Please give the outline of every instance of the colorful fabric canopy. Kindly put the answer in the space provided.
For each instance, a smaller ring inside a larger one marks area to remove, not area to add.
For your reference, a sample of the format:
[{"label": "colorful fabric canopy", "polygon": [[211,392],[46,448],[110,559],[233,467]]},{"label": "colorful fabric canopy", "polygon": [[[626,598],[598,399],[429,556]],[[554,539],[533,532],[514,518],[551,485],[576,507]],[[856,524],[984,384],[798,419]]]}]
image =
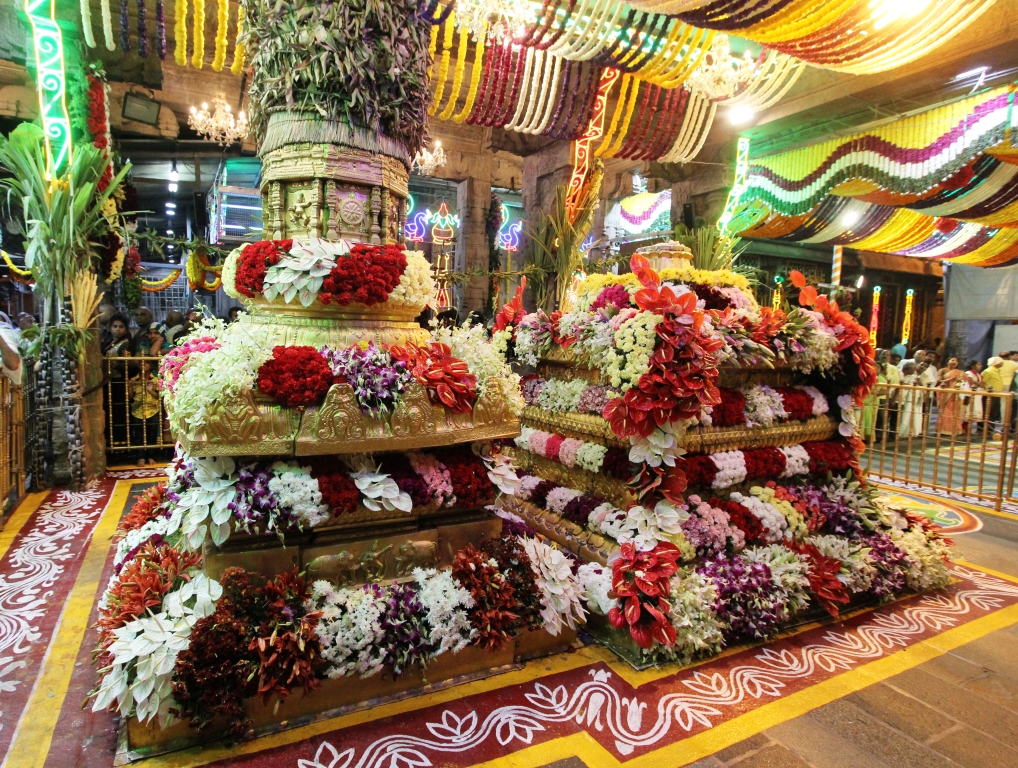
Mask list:
[{"label": "colorful fabric canopy", "polygon": [[1018,121],[1015,101],[1018,84],[1011,84],[895,122],[878,129],[751,161],[745,189],[735,218],[744,235],[801,242],[851,246],[860,249],[988,265],[1001,264],[1018,257],[1018,148],[1014,143]]}]

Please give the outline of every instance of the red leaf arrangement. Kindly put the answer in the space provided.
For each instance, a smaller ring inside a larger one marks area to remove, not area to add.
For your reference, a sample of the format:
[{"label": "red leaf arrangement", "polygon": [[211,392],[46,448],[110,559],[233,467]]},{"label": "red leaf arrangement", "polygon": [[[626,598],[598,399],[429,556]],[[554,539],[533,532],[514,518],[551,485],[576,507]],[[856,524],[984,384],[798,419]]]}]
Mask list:
[{"label": "red leaf arrangement", "polygon": [[148,522],[157,518],[162,512],[162,504],[165,497],[167,485],[164,481],[145,490],[122,520],[117,532],[119,536],[123,536],[130,532],[141,528]]},{"label": "red leaf arrangement", "polygon": [[499,311],[496,316],[494,326],[494,330],[498,331],[503,330],[511,325],[516,325],[525,313],[523,307],[522,298],[527,282],[524,275],[513,299],[505,304]]},{"label": "red leaf arrangement", "polygon": [[615,561],[612,568],[612,596],[622,601],[622,607],[610,609],[608,619],[615,628],[628,627],[632,638],[642,648],[649,649],[655,640],[665,645],[673,645],[676,640],[676,632],[669,619],[670,604],[667,599],[670,593],[670,579],[677,570],[677,562],[681,556],[679,549],[669,542],[661,542],[650,552],[638,552],[632,543],[622,545],[619,557]]},{"label": "red leaf arrangement", "polygon": [[811,590],[818,598],[826,610],[835,618],[839,618],[838,603],[849,603],[850,595],[846,586],[836,577],[841,568],[841,562],[834,558],[827,557],[820,552],[815,545],[805,542],[793,542],[786,544],[790,549],[806,557],[809,563],[809,568],[807,574]]},{"label": "red leaf arrangement", "polygon": [[139,550],[136,556],[125,565],[110,590],[106,608],[99,609],[99,618],[95,625],[99,630],[97,649],[101,654],[99,667],[105,667],[111,661],[106,650],[114,640],[113,631],[142,615],[150,608],[158,609],[167,593],[171,592],[179,579],[189,580],[184,574],[188,569],[201,567],[202,557],[200,553],[186,553],[165,544],[158,547],[149,542]]},{"label": "red leaf arrangement", "polygon": [[324,397],[334,380],[332,369],[324,357],[315,348],[308,346],[276,346],[273,350],[273,357],[258,368],[257,383],[260,391],[273,398],[282,405],[289,407],[298,407],[318,404]]},{"label": "red leaf arrangement", "polygon": [[478,630],[478,643],[481,647],[494,651],[500,649],[512,636],[519,621],[518,604],[513,587],[487,557],[476,551],[470,543],[455,556],[451,574],[464,588],[470,591],[475,603],[469,614],[472,626]]},{"label": "red leaf arrangement", "polygon": [[470,373],[465,362],[452,356],[448,345],[433,342],[426,346],[420,346],[408,341],[404,346],[393,346],[388,349],[393,359],[404,361],[416,380],[427,388],[431,402],[436,405],[443,405],[454,413],[470,413],[477,398],[476,377]]}]

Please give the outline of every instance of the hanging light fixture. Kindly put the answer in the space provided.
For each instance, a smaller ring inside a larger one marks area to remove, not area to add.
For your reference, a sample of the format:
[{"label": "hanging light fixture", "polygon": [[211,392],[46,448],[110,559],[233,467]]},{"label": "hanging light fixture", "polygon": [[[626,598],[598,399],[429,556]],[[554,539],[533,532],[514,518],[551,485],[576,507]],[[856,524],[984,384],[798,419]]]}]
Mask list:
[{"label": "hanging light fixture", "polygon": [[535,20],[534,9],[528,0],[456,0],[456,23],[459,28],[469,31],[475,41],[486,36],[497,42],[503,42],[519,37],[525,32],[527,24]]},{"label": "hanging light fixture", "polygon": [[747,50],[742,58],[732,57],[728,36],[724,34],[717,34],[708,52],[704,53],[698,66],[688,77],[687,84],[693,90],[698,91],[714,101],[732,98],[742,84],[749,80],[757,67]]},{"label": "hanging light fixture", "polygon": [[428,176],[433,175],[436,169],[446,163],[446,156],[440,141],[436,140],[432,151],[423,148],[419,151],[414,160],[414,167],[421,175]]},{"label": "hanging light fixture", "polygon": [[218,95],[213,99],[214,111],[210,113],[208,103],[202,103],[201,110],[191,107],[188,122],[189,126],[199,134],[221,145],[229,145],[246,137],[248,133],[248,124],[242,109],[236,118],[232,114],[230,106],[226,102],[222,95]]}]

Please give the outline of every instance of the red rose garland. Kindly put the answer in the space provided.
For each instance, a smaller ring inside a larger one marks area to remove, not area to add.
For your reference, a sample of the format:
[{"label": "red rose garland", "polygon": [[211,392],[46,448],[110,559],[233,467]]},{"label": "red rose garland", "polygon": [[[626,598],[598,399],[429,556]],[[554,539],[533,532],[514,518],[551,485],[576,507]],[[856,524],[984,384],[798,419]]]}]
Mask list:
[{"label": "red rose garland", "polygon": [[733,426],[745,424],[745,406],[746,402],[744,394],[739,389],[725,388],[719,388],[720,402],[711,409],[712,422],[714,426]]},{"label": "red rose garland", "polygon": [[352,246],[350,254],[336,258],[336,265],[324,280],[318,299],[323,304],[335,303],[341,306],[356,302],[369,306],[384,302],[399,283],[407,265],[405,252],[402,245],[372,246],[361,242]]},{"label": "red rose garland", "polygon": [[773,447],[764,447],[755,449],[747,449],[743,451],[746,468],[746,479],[776,478],[786,469],[786,458],[781,451]]},{"label": "red rose garland", "polygon": [[[95,76],[87,75],[88,86],[87,97],[88,101],[86,127],[92,138],[92,143],[108,160],[110,157],[110,140],[108,110],[108,105],[104,82]],[[97,182],[97,189],[101,192],[107,188],[113,177],[113,162],[108,162],[101,176]]]},{"label": "red rose garland", "polygon": [[238,259],[235,281],[235,288],[237,292],[249,298],[253,298],[264,291],[264,280],[268,266],[277,264],[284,253],[288,252],[292,247],[292,239],[285,240],[261,241],[245,246]]},{"label": "red rose garland", "polygon": [[687,488],[707,488],[711,487],[716,476],[718,470],[708,455],[697,455],[689,454],[676,461],[676,466],[682,469],[687,479]]},{"label": "red rose garland", "polygon": [[318,481],[323,503],[331,508],[333,516],[351,513],[357,510],[360,504],[360,493],[345,466],[337,463],[329,467],[324,460],[320,459],[312,462],[312,477]]},{"label": "red rose garland", "polygon": [[334,378],[331,367],[322,355],[311,346],[276,346],[273,350],[273,357],[258,368],[257,383],[260,391],[273,398],[282,405],[289,407],[296,407],[319,404],[331,386]]},{"label": "red rose garland", "polygon": [[814,401],[810,394],[801,389],[793,387],[779,387],[775,389],[781,397],[783,406],[790,420],[797,420],[804,421],[812,418]]},{"label": "red rose garland", "polygon": [[825,475],[830,472],[843,472],[853,467],[856,458],[852,449],[846,442],[823,441],[821,442],[803,442],[802,446],[810,457],[809,466],[810,473],[816,475]]},{"label": "red rose garland", "polygon": [[491,501],[495,495],[495,488],[488,476],[486,468],[481,458],[466,450],[452,450],[434,454],[449,472],[454,494],[457,500],[457,507],[469,508],[481,506]]},{"label": "red rose garland", "polygon": [[711,506],[721,509],[728,514],[730,523],[744,533],[746,545],[760,540],[763,534],[763,528],[761,522],[747,507],[734,501],[721,499],[714,497],[709,502]]}]

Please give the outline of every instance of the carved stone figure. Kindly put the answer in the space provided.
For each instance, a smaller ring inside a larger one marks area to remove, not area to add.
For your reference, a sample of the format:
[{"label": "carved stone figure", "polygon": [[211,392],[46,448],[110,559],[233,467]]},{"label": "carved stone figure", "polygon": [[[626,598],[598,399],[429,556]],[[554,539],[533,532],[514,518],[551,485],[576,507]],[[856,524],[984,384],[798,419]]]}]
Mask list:
[{"label": "carved stone figure", "polygon": [[410,575],[415,568],[432,568],[437,567],[437,542],[431,541],[413,541],[407,540],[400,545],[395,558],[397,578]]},{"label": "carved stone figure", "polygon": [[308,565],[306,570],[309,581],[325,580],[332,581],[339,589],[348,586],[358,583],[358,572],[361,567],[355,555],[348,550],[344,550],[336,554],[326,555],[315,558]]},{"label": "carved stone figure", "polygon": [[372,548],[366,551],[361,555],[360,564],[360,568],[364,574],[365,581],[371,583],[378,583],[386,578],[387,564],[383,556],[388,550],[393,549],[391,545],[377,551],[374,549],[378,542],[372,543]]}]

